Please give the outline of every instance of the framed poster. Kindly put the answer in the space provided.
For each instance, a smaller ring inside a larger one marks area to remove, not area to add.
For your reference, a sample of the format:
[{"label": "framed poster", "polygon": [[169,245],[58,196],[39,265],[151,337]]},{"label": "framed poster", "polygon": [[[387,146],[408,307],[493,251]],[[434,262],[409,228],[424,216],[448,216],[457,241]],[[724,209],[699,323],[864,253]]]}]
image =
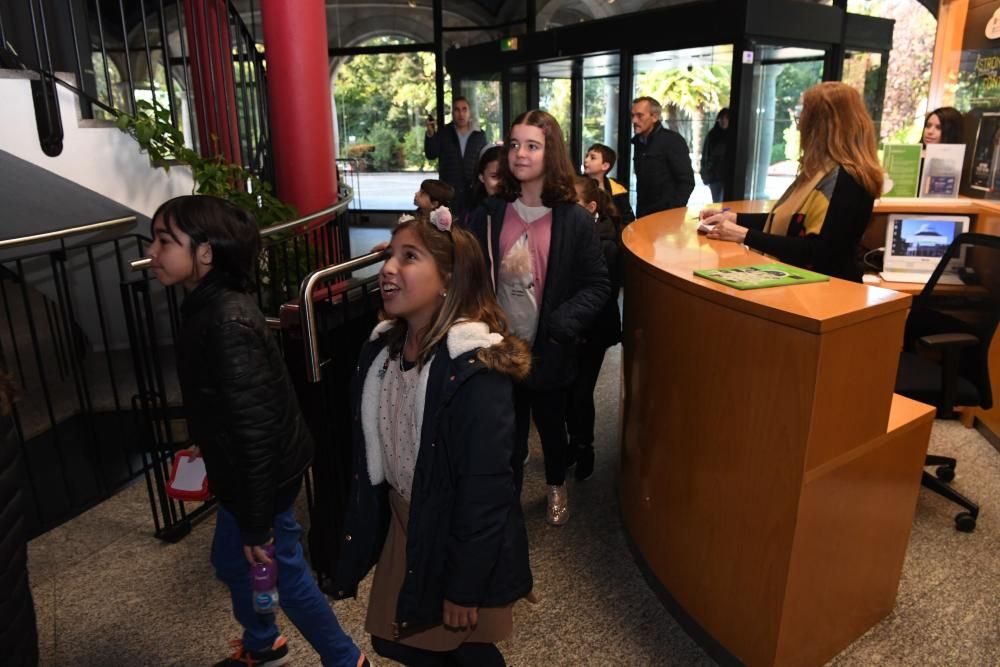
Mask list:
[{"label": "framed poster", "polygon": [[1000,185],[997,181],[997,165],[998,155],[997,146],[1000,141],[1000,112],[984,112],[979,120],[972,160],[969,186],[974,189],[989,192],[997,191]]}]

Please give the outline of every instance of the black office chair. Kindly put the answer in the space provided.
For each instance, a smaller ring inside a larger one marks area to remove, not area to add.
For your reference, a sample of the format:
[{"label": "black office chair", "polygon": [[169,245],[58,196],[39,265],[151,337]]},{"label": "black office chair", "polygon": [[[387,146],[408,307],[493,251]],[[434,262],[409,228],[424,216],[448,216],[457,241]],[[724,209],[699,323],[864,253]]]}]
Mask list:
[{"label": "black office chair", "polygon": [[[993,403],[988,364],[988,353],[1000,316],[1000,237],[982,234],[960,234],[948,248],[922,292],[915,298],[906,325],[895,390],[899,394],[936,406],[938,418],[955,418],[955,406],[991,408]],[[924,466],[937,466],[936,477],[924,470],[921,485],[965,508],[955,518],[957,531],[972,532],[975,528],[980,506],[948,486],[947,482],[953,480],[957,463],[955,458],[927,455]],[[940,284],[939,280],[952,260],[960,260],[964,257],[963,267],[959,272],[963,285]]]}]

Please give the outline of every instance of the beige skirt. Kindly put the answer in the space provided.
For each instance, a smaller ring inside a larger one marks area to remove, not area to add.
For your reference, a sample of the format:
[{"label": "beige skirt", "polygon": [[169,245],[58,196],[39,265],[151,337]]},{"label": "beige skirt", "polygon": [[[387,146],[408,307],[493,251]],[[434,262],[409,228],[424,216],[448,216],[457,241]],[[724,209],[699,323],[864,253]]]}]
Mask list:
[{"label": "beige skirt", "polygon": [[440,625],[397,639],[395,635],[394,626],[398,598],[406,573],[406,530],[408,523],[409,503],[391,487],[389,493],[391,516],[387,537],[374,574],[365,626],[367,632],[381,638],[417,648],[432,651],[451,651],[464,642],[494,643],[511,636],[513,624],[512,605],[495,608],[479,608],[478,625],[465,629],[453,629]]}]

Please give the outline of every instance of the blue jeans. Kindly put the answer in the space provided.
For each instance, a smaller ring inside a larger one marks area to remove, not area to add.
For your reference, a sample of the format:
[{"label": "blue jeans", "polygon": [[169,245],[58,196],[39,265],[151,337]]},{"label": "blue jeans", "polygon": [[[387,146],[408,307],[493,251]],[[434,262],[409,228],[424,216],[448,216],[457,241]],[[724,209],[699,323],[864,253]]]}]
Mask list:
[{"label": "blue jeans", "polygon": [[[327,600],[318,587],[306,561],[299,539],[302,528],[295,519],[294,503],[274,518],[275,547],[278,564],[278,582],[279,604],[288,617],[319,654],[324,666],[356,667],[361,651],[341,628]],[[244,555],[241,533],[233,514],[220,504],[212,547],[211,559],[218,578],[230,589],[234,616],[244,628],[243,642],[245,648],[251,651],[269,649],[280,634],[276,624],[275,614],[258,614],[253,610],[249,565]]]}]

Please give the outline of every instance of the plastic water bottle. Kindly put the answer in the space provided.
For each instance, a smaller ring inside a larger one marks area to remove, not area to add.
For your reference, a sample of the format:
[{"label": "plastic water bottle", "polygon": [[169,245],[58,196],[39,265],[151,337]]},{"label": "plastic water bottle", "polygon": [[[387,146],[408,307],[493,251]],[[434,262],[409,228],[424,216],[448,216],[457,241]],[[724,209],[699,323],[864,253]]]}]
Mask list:
[{"label": "plastic water bottle", "polygon": [[266,614],[275,612],[279,601],[277,586],[277,561],[274,555],[274,544],[264,547],[266,553],[271,560],[271,564],[257,563],[250,570],[253,595],[253,603],[254,609],[257,613]]}]

